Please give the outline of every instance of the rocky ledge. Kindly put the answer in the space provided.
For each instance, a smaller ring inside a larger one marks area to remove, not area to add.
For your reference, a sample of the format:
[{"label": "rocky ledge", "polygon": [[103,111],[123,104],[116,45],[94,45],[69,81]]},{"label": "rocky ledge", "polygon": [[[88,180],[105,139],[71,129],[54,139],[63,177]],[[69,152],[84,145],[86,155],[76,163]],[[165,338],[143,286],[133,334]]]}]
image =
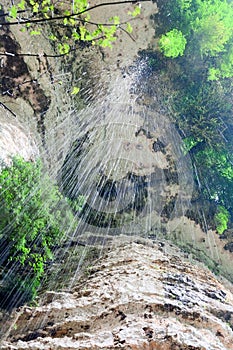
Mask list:
[{"label": "rocky ledge", "polygon": [[176,248],[162,242],[154,244],[129,242],[122,244],[114,244],[105,256],[99,259],[83,278],[70,291],[54,292],[46,292],[38,307],[24,307],[12,314],[11,323],[5,333],[5,338],[2,342],[1,350],[16,349],[41,349],[45,350],[58,349],[95,349],[170,350],[183,349],[216,350],[233,349],[233,295],[231,291],[231,285],[224,284],[205,268],[193,261],[188,261]]}]

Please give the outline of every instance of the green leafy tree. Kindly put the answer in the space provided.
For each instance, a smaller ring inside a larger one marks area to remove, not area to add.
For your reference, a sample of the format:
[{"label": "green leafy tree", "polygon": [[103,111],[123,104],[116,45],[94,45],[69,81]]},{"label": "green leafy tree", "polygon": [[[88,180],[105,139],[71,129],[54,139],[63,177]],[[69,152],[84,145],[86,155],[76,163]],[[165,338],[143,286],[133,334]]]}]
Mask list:
[{"label": "green leafy tree", "polygon": [[212,1],[208,0],[204,1],[196,0],[197,8],[195,12],[195,19],[192,19],[191,24],[193,35],[190,39],[198,43],[201,55],[206,57],[213,58],[214,65],[212,65],[211,58],[208,65],[208,80],[216,80],[222,77],[224,78],[233,76],[233,62],[232,51],[233,29],[233,5],[229,1],[219,0]]},{"label": "green leafy tree", "polygon": [[219,58],[217,64],[216,62],[216,67],[210,67],[208,73],[208,79],[213,81],[214,80],[218,80],[221,78],[228,78],[233,77],[233,45],[229,43],[227,51]]},{"label": "green leafy tree", "polygon": [[222,19],[219,13],[213,13],[208,16],[198,19],[197,18],[193,24],[194,37],[195,41],[198,41],[199,46],[201,55],[211,56],[212,57],[223,51],[224,51],[226,44],[232,36],[232,28],[226,25]]},{"label": "green leafy tree", "polygon": [[182,32],[176,29],[174,29],[161,36],[160,40],[159,41],[159,46],[161,50],[167,58],[168,57],[175,58],[179,56],[182,56],[184,52],[186,44],[186,40]]},{"label": "green leafy tree", "polygon": [[[53,258],[53,248],[65,238],[65,233],[72,228],[73,216],[65,200],[62,196],[57,187],[48,176],[43,174],[41,162],[27,162],[17,157],[12,159],[12,165],[3,168],[0,174],[0,201],[1,205],[0,220],[0,237],[1,249],[5,248],[5,256],[1,264],[6,276],[12,273],[15,277],[7,280],[11,285],[4,284],[8,291],[1,291],[2,303],[11,303],[20,304],[20,297],[16,300],[12,296],[11,287],[15,290],[13,294],[19,294],[22,300],[34,297],[38,288],[45,269],[45,264]],[[10,301],[5,297],[11,295]]]},{"label": "green leafy tree", "polygon": [[[233,108],[232,99],[233,57],[233,1],[219,0],[170,0],[166,1],[158,0],[159,12],[157,16],[157,34],[159,38],[175,29],[183,33],[187,41],[183,56],[176,60],[169,61],[158,52],[156,58],[161,61],[156,72],[161,72],[161,77],[163,81],[169,80],[170,86],[164,94],[170,109],[172,118],[183,137],[183,150],[184,154],[189,152],[192,159],[196,186],[194,202],[200,204],[205,215],[208,227],[217,227],[217,232],[222,233],[227,226],[232,228],[233,212],[233,166],[232,151],[233,147],[232,134],[232,112]],[[194,216],[200,222],[204,221],[197,210]],[[228,213],[227,217],[220,209],[216,210],[221,205]]]},{"label": "green leafy tree", "polygon": [[[222,77],[233,77],[233,60],[232,51],[233,29],[233,3],[226,0],[176,0],[174,1],[168,1],[165,5],[161,5],[164,11],[163,18],[166,24],[164,26],[170,29],[168,33],[174,30],[172,25],[182,32],[187,41],[186,50],[189,56],[199,56],[199,60],[203,59],[205,63],[203,63],[207,70],[208,80],[216,80]],[[174,57],[166,55],[164,50],[165,57]],[[173,46],[176,47],[175,41]]]}]

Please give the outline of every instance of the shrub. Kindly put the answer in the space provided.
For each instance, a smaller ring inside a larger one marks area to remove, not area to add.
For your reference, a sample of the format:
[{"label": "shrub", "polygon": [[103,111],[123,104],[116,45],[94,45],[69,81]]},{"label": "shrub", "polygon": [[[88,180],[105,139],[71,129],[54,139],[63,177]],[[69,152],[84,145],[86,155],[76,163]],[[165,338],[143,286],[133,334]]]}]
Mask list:
[{"label": "shrub", "polygon": [[42,162],[26,162],[22,158],[16,157],[12,161],[12,165],[4,168],[0,174],[0,201],[1,205],[0,220],[0,240],[1,248],[4,249],[4,255],[0,263],[6,277],[13,271],[15,284],[13,296],[10,285],[9,278],[3,289],[9,284],[8,293],[12,295],[11,300],[5,305],[3,299],[7,299],[6,293],[0,304],[6,306],[19,295],[12,305],[17,305],[19,300],[23,300],[22,294],[27,294],[26,299],[31,299],[35,296],[43,274],[46,262],[53,258],[53,250],[56,244],[59,244],[65,236],[65,232],[70,229],[70,225],[73,221],[73,217],[69,208],[57,187],[51,180],[48,175],[43,175]]},{"label": "shrub", "polygon": [[162,35],[159,41],[159,46],[161,50],[167,58],[168,57],[175,58],[179,56],[182,56],[184,52],[186,44],[186,40],[182,32],[176,29],[174,29]]},{"label": "shrub", "polygon": [[222,234],[227,228],[227,226],[229,218],[229,214],[227,210],[222,206],[219,206],[217,212],[214,217],[216,225],[216,229],[219,234]]},{"label": "shrub", "polygon": [[[173,58],[183,54],[187,38],[187,48],[185,58],[192,64],[191,70],[196,69],[195,65],[199,62],[202,72],[205,72],[206,76],[209,81],[218,80],[221,78],[228,78],[233,76],[233,48],[232,44],[233,34],[233,8],[232,1],[224,0],[170,0],[166,1],[158,0],[159,11],[163,28],[162,33],[169,31],[165,34],[163,34],[160,40],[161,49],[165,56]],[[182,37],[186,41],[182,42]]]}]

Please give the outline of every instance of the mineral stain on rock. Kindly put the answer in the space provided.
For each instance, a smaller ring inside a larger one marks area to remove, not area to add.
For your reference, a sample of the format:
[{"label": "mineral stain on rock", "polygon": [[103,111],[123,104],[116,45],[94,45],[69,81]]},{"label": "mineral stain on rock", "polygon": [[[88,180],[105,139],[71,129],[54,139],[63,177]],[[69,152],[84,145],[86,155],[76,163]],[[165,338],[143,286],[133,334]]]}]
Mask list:
[{"label": "mineral stain on rock", "polygon": [[2,29],[0,37],[0,47],[2,52],[5,52],[5,56],[2,56],[1,63],[1,73],[0,77],[1,81],[0,88],[2,95],[6,95],[14,99],[21,97],[33,108],[36,119],[37,117],[38,130],[42,135],[45,133],[44,116],[49,107],[51,102],[51,98],[45,95],[43,89],[40,85],[37,80],[32,77],[29,71],[28,67],[20,53],[20,44],[15,40],[13,35],[10,31],[6,31]]}]

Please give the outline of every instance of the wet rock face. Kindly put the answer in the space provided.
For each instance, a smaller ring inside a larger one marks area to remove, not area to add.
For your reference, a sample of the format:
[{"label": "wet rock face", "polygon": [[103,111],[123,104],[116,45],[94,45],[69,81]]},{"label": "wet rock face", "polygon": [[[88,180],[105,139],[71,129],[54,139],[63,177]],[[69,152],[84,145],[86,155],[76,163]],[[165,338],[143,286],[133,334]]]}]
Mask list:
[{"label": "wet rock face", "polygon": [[59,184],[66,196],[73,200],[81,196],[85,197],[86,201],[82,211],[79,215],[83,226],[82,231],[103,232],[103,229],[110,229],[113,234],[125,233],[144,235],[152,229],[157,228],[158,222],[166,223],[173,217],[182,217],[189,205],[193,184],[190,159],[182,153],[180,147],[175,147],[182,142],[168,119],[164,116],[136,103],[131,105],[129,101],[135,101],[135,96],[129,94],[129,88],[133,83],[133,77],[128,76],[120,87],[116,86],[104,100],[95,105],[91,106],[78,115],[79,124],[83,126],[75,133],[79,136],[71,146],[59,174]]},{"label": "wet rock face", "polygon": [[0,34],[0,45],[1,51],[5,52],[8,54],[2,58],[1,63],[1,73],[0,77],[1,81],[0,88],[2,95],[6,95],[14,99],[20,97],[29,103],[33,109],[35,114],[38,119],[38,130],[41,130],[41,126],[43,123],[42,116],[48,109],[51,101],[49,97],[46,96],[38,81],[31,76],[28,66],[20,55],[20,46],[14,37],[12,33],[4,31],[4,29],[1,29]]},{"label": "wet rock face", "polygon": [[[36,80],[34,80],[24,59],[20,54],[21,50],[20,45],[17,41],[12,33],[4,26],[0,26],[0,50],[7,55],[1,57],[0,90],[2,96],[0,106],[0,122],[1,126],[0,135],[0,161],[9,164],[12,156],[18,155],[22,156],[25,160],[33,160],[38,157],[39,151],[36,142],[37,135],[33,134],[33,120],[30,125],[24,123],[23,119],[30,119],[30,115],[36,117],[37,122],[38,131],[42,122],[41,117],[42,112],[47,110],[50,102]],[[20,107],[18,101],[21,100]],[[23,114],[22,119],[20,114]]]},{"label": "wet rock face", "polygon": [[[212,273],[193,263],[189,263],[176,248],[166,244],[150,245],[146,244],[128,243],[117,247],[113,241],[114,247],[107,256],[99,260],[89,272],[89,276],[69,292],[47,292],[37,308],[25,307],[12,316],[13,324],[6,324],[5,337],[1,349],[5,350],[12,349],[116,349],[153,350],[185,349],[216,350],[233,349],[233,294],[215,278]],[[124,240],[124,236],[119,239]]]},{"label": "wet rock face", "polygon": [[1,127],[0,132],[0,169],[1,167],[1,162],[10,165],[12,157],[20,154],[24,159],[28,161],[30,160],[34,160],[38,157],[39,151],[35,141],[34,137],[30,135],[29,130],[24,130],[22,124],[17,120],[7,111],[0,109],[0,123]]}]

